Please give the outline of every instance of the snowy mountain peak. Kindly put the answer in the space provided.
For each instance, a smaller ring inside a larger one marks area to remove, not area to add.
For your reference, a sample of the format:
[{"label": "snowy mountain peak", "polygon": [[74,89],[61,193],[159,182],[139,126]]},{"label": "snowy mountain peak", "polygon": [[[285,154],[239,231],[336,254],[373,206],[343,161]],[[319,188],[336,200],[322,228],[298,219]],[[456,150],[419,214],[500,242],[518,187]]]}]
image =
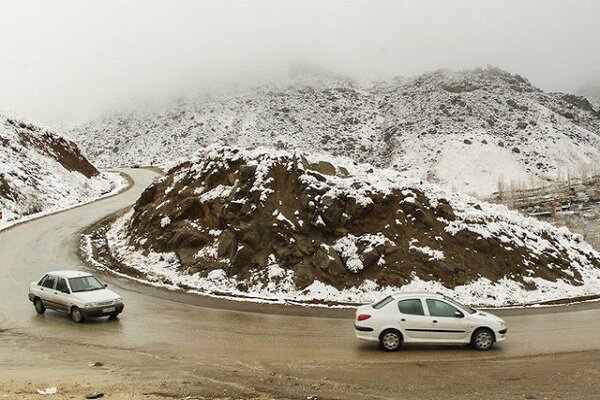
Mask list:
[{"label": "snowy mountain peak", "polygon": [[215,143],[251,148],[266,145],[279,149],[322,152],[384,167],[391,166],[409,176],[428,180],[447,187],[484,196],[496,191],[500,181],[515,185],[552,180],[584,165],[600,162],[600,113],[592,104],[577,96],[544,92],[531,85],[525,78],[494,68],[456,72],[443,70],[425,74],[410,80],[394,80],[367,85],[338,79],[301,84],[264,86],[253,90],[212,97],[201,97],[157,111],[115,115],[79,127],[72,132],[88,155],[99,165],[114,166],[137,164],[165,165],[166,160],[186,160],[200,147]]}]

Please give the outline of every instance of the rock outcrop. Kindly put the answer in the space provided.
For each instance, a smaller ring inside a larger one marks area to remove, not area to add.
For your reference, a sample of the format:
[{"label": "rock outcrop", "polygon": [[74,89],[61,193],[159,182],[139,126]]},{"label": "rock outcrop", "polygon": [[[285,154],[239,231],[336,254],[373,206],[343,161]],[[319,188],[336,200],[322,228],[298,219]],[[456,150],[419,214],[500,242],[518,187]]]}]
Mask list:
[{"label": "rock outcrop", "polygon": [[121,239],[127,248],[121,253],[122,261],[127,261],[127,252],[137,252],[141,258],[154,254],[153,259],[160,259],[164,255],[171,260],[166,267],[172,275],[191,277],[192,281],[216,276],[237,281],[237,290],[243,291],[258,284],[276,291],[281,280],[286,280],[286,289],[299,291],[322,284],[342,291],[372,282],[378,286],[400,288],[416,280],[438,282],[448,289],[483,281],[495,284],[507,279],[525,289],[534,289],[543,282],[561,282],[574,287],[588,284],[590,271],[599,272],[600,256],[578,236],[508,210],[503,206],[485,203],[466,196],[442,191],[426,183],[402,178],[397,172],[351,163],[340,164],[338,160],[323,161],[298,153],[274,152],[260,149],[255,151],[213,147],[201,152],[191,160],[174,168],[162,179],[146,189],[121,229]]}]

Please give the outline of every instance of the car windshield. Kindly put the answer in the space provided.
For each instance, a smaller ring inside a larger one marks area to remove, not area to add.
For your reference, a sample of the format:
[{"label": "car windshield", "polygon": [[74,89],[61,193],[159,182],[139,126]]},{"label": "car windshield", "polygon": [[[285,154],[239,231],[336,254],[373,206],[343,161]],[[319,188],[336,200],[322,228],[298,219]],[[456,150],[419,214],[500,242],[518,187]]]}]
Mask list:
[{"label": "car windshield", "polygon": [[104,285],[100,282],[93,276],[83,276],[85,277],[70,278],[69,281],[71,288],[73,292],[80,292],[104,289]]},{"label": "car windshield", "polygon": [[445,296],[444,295],[444,299],[449,302],[461,309],[468,312],[470,314],[472,314],[476,312],[477,311],[473,309],[454,300]]}]

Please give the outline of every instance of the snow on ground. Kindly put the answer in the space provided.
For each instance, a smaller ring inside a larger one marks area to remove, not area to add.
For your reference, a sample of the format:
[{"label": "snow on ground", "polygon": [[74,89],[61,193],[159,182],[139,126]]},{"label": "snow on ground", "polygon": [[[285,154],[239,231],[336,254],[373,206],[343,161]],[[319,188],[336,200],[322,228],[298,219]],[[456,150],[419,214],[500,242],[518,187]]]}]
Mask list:
[{"label": "snow on ground", "polygon": [[0,231],[21,223],[45,216],[77,207],[117,194],[126,189],[129,184],[126,178],[118,172],[106,171],[102,172],[103,179],[109,182],[109,191],[105,193],[85,198],[81,198],[78,202],[71,203],[65,202],[56,205],[38,213],[31,214],[24,216],[19,216],[8,211],[8,218],[6,215],[0,222]]}]

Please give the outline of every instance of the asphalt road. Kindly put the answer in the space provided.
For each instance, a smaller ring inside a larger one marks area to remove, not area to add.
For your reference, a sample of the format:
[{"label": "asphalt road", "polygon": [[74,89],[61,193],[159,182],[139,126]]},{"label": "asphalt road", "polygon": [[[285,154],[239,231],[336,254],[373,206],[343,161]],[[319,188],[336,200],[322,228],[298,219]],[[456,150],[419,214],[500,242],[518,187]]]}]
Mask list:
[{"label": "asphalt road", "polygon": [[[180,369],[205,378],[203,393],[228,387],[230,392],[257,397],[265,393],[294,396],[312,389],[317,392],[333,381],[329,393],[346,392],[341,398],[352,398],[353,385],[360,381],[367,398],[396,398],[389,392],[407,383],[388,381],[392,373],[390,368],[440,362],[462,368],[477,363],[500,362],[527,356],[560,357],[559,353],[585,352],[597,362],[600,348],[600,302],[577,307],[559,307],[541,312],[497,312],[506,319],[509,332],[507,340],[490,352],[477,352],[465,347],[407,347],[401,352],[390,354],[380,352],[375,345],[358,342],[353,336],[352,317],[344,318],[344,313],[312,310],[308,315],[281,310],[271,313],[268,307],[241,305],[228,302],[226,307],[207,307],[186,296],[177,296],[121,279],[102,275],[111,288],[123,296],[126,308],[118,320],[99,319],[85,324],[73,324],[66,315],[50,311],[41,316],[36,314],[27,297],[28,282],[38,280],[46,271],[60,269],[85,269],[77,255],[80,231],[106,216],[132,204],[157,174],[143,169],[126,170],[135,183],[130,189],[116,196],[74,209],[25,223],[0,233],[0,331],[3,336],[0,356],[0,380],[23,382],[28,379],[24,369],[34,367],[50,376],[55,363],[76,376],[76,366],[93,357],[103,357],[127,369],[143,371],[142,375],[152,376],[161,372],[167,381],[177,375],[170,368]],[[297,385],[293,381],[267,383],[280,374],[292,376]],[[324,380],[323,387],[314,388],[310,383]],[[126,382],[127,373],[113,372]],[[19,366],[18,357],[29,360]],[[72,355],[73,349],[79,349],[80,355]],[[202,366],[202,372],[189,366]],[[34,363],[35,357],[40,357],[41,362]],[[88,371],[84,376],[91,379]]]}]

